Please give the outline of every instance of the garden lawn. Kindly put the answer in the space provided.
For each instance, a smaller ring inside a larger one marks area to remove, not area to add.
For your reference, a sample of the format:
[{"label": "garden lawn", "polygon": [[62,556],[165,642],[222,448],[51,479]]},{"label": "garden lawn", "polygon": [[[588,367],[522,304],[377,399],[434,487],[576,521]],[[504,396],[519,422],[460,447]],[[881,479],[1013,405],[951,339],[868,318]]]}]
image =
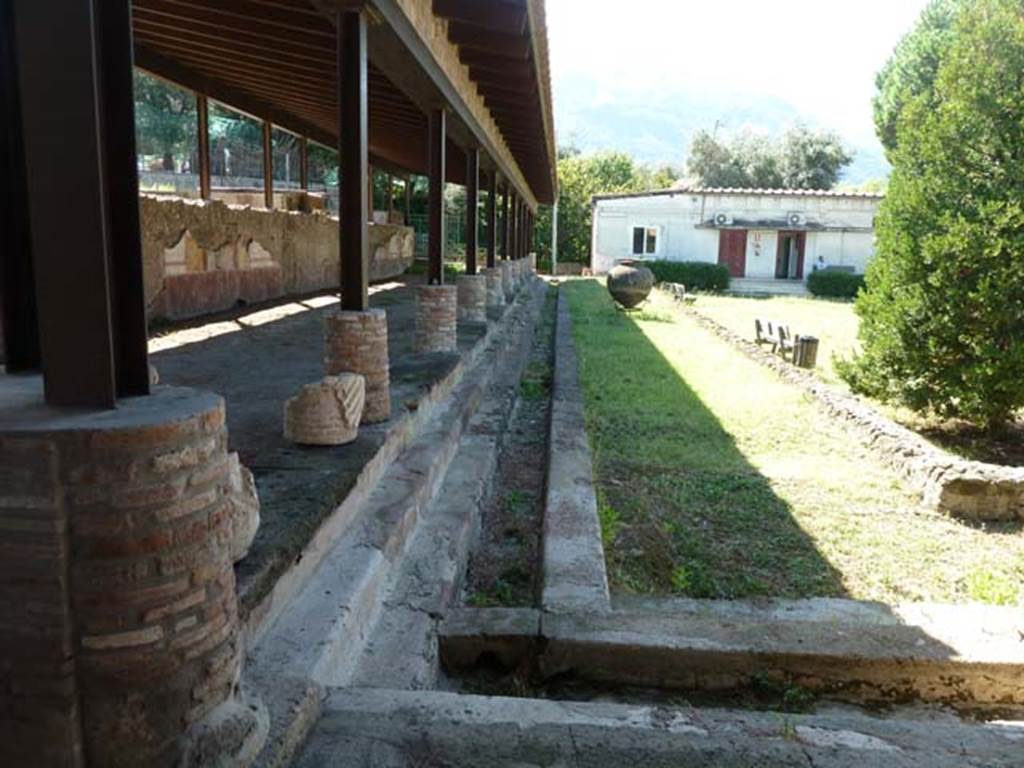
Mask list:
[{"label": "garden lawn", "polygon": [[761,318],[787,324],[793,333],[819,337],[819,349],[816,373],[829,383],[845,386],[832,367],[832,356],[850,357],[856,347],[859,322],[852,302],[796,297],[782,297],[756,298],[701,294],[694,306],[695,310],[725,326],[745,339],[756,340],[754,319]]},{"label": "garden lawn", "polygon": [[576,279],[563,285],[572,311],[610,577],[614,590],[721,598],[843,596],[889,602],[912,601],[1024,603],[1024,536],[1019,525],[973,526],[921,509],[915,496],[887,466],[866,451],[857,438],[828,417],[799,391],[701,328],[665,298],[656,295],[642,312],[624,313],[613,306],[601,281]]}]

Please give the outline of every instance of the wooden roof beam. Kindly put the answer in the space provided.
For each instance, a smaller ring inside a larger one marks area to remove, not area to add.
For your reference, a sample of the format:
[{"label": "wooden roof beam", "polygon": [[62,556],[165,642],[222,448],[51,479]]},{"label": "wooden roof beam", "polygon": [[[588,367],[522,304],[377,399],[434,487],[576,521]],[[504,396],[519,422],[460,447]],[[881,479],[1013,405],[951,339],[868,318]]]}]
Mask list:
[{"label": "wooden roof beam", "polygon": [[448,39],[457,46],[486,52],[492,55],[527,62],[530,55],[530,40],[524,36],[491,31],[465,23],[453,21],[448,24]]},{"label": "wooden roof beam", "polygon": [[518,0],[492,0],[486,3],[479,0],[434,0],[433,4],[434,12],[437,16],[483,28],[491,31],[517,35],[521,35],[525,32],[528,18],[525,4]]}]

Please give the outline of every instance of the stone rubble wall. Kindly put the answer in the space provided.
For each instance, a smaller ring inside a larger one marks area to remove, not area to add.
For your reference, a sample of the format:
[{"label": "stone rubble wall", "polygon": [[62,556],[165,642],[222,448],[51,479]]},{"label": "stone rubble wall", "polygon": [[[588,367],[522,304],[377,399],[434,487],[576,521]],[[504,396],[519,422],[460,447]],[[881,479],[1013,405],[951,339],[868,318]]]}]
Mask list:
[{"label": "stone rubble wall", "polygon": [[918,434],[886,417],[865,402],[828,386],[811,373],[798,368],[775,354],[740,336],[682,302],[685,291],[682,285],[663,283],[659,287],[679,302],[680,307],[703,327],[739,349],[750,359],[773,370],[783,379],[800,387],[835,417],[856,429],[870,447],[911,482],[929,508],[961,518],[975,520],[1009,520],[1024,519],[1024,467],[1010,467],[963,459],[933,445]]},{"label": "stone rubble wall", "polygon": [[[145,290],[149,319],[183,319],[232,308],[240,302],[255,303],[284,296],[309,293],[339,286],[340,274],[338,219],[325,214],[266,209],[173,197],[141,195],[140,204]],[[370,281],[377,281],[400,276],[414,263],[414,236],[412,228],[386,224],[370,224]]]}]

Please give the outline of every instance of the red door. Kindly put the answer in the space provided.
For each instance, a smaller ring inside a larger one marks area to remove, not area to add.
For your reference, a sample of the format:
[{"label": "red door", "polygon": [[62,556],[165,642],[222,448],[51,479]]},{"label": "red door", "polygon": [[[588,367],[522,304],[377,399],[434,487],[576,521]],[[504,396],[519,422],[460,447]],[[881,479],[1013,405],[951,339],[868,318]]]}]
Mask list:
[{"label": "red door", "polygon": [[722,229],[720,233],[720,239],[718,263],[727,267],[732,277],[741,278],[745,277],[747,236],[747,230],[730,230]]}]

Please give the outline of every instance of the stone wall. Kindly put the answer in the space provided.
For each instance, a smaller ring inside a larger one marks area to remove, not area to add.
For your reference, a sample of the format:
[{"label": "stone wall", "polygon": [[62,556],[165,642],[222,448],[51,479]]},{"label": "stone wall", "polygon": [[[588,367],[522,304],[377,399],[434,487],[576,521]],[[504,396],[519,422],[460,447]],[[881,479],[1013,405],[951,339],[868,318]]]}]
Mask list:
[{"label": "stone wall", "polygon": [[[1024,468],[997,465],[963,459],[935,446],[916,433],[892,421],[861,400],[826,385],[812,373],[800,369],[773,353],[742,337],[690,307],[680,304],[700,325],[737,348],[754,361],[772,369],[784,379],[801,387],[832,415],[856,429],[868,445],[912,483],[928,507],[958,517],[975,520],[1024,520]],[[661,288],[681,301],[685,292],[682,286],[662,283]]]},{"label": "stone wall", "polygon": [[[241,302],[254,303],[288,295],[307,293],[337,287],[340,279],[338,219],[322,213],[306,213],[231,205],[218,201],[202,201],[144,195],[140,199],[146,300],[150,319],[180,319],[228,309]],[[386,224],[370,224],[370,281],[378,281],[401,275],[413,262],[414,237],[412,228]]]}]

